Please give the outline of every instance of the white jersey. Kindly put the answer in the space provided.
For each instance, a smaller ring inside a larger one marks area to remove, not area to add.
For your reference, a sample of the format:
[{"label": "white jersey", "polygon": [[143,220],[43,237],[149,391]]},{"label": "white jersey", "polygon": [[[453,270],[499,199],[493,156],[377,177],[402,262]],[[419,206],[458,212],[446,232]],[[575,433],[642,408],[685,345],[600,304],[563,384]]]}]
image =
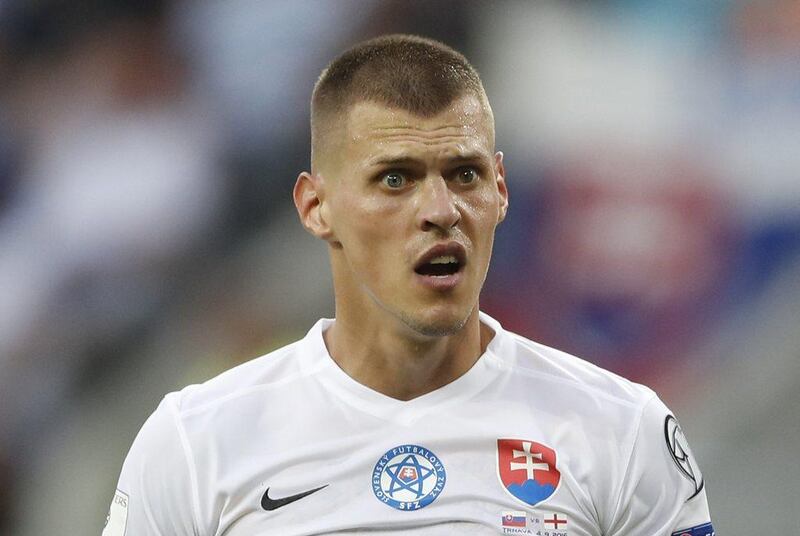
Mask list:
[{"label": "white jersey", "polygon": [[224,536],[350,534],[532,534],[538,536],[705,536],[713,534],[702,477],[674,417],[652,391],[569,355],[503,330],[499,323],[482,313],[480,319],[496,333],[483,355],[467,373],[442,388],[409,401],[396,400],[361,385],[344,373],[329,356],[321,334],[333,321],[321,319],[302,340],[230,370],[208,382],[168,394],[140,431],[125,462],[103,536]]}]

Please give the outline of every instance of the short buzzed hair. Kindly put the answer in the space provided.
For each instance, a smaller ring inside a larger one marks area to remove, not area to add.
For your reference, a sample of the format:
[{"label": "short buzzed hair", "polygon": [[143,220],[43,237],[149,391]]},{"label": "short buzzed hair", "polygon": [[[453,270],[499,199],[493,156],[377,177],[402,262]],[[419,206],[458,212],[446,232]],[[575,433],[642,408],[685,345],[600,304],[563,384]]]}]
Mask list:
[{"label": "short buzzed hair", "polygon": [[491,112],[481,80],[476,70],[461,53],[438,41],[413,35],[395,34],[379,37],[363,42],[344,52],[325,68],[314,87],[311,104],[312,160],[323,135],[324,128],[337,116],[358,102],[367,101],[402,109],[423,117],[430,117],[442,111],[456,99],[466,94],[478,96],[491,118]]}]

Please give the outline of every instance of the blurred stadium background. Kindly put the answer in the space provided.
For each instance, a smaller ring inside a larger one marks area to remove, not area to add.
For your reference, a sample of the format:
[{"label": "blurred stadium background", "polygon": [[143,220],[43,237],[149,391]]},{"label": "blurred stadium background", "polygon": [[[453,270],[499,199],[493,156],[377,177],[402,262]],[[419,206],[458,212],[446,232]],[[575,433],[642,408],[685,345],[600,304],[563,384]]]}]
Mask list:
[{"label": "blurred stadium background", "polygon": [[289,197],[297,172],[308,167],[308,101],[314,80],[326,62],[351,43],[386,32],[410,32],[438,38],[465,52],[482,74],[496,113],[499,148],[505,151],[511,196],[510,218],[501,226],[482,307],[513,329],[655,387],[678,415],[704,471],[717,534],[800,534],[800,276],[800,2],[792,0],[622,0],[521,2],[254,0],[0,0],[0,535],[100,534],[122,461],[135,433],[165,392],[196,382],[303,335],[317,317],[333,313],[325,247],[303,234]]}]

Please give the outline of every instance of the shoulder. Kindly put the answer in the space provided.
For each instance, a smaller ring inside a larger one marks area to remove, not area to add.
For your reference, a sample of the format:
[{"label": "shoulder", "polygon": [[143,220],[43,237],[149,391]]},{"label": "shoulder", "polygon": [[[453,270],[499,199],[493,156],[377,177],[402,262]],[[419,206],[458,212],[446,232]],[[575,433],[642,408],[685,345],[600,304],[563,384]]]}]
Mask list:
[{"label": "shoulder", "polygon": [[325,360],[317,359],[324,350],[318,322],[304,338],[232,368],[200,384],[190,385],[165,397],[171,404],[179,417],[183,417],[212,410],[258,394],[263,394],[299,381],[313,374],[325,364]]},{"label": "shoulder", "polygon": [[520,335],[506,331],[505,335],[508,339],[507,345],[511,351],[511,356],[502,356],[509,361],[513,373],[524,381],[559,392],[567,397],[578,394],[616,405],[641,409],[657,396],[650,388],[634,382],[571,354],[530,340]]}]

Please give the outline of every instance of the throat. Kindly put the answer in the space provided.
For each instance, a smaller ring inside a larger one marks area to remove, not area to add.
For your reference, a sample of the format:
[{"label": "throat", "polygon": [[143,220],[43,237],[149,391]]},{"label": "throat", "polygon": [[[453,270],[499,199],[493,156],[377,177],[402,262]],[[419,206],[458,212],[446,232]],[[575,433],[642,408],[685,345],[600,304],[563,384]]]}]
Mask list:
[{"label": "throat", "polygon": [[473,331],[466,329],[456,334],[443,337],[399,337],[390,330],[379,330],[371,334],[363,330],[351,331],[338,320],[323,335],[329,353],[336,364],[355,381],[373,390],[397,400],[408,401],[436,390],[450,383],[468,371],[482,354],[482,350],[479,323]]}]

